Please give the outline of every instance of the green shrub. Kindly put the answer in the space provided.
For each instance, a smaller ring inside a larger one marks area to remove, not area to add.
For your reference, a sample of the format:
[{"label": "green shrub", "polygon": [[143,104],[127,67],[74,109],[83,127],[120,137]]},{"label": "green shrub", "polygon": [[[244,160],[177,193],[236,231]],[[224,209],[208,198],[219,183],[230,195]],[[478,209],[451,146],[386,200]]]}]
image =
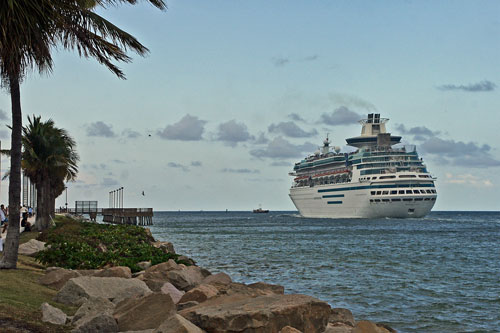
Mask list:
[{"label": "green shrub", "polygon": [[153,265],[173,259],[178,263],[190,264],[178,259],[179,255],[164,252],[150,244],[153,240],[142,227],[130,225],[115,225],[70,221],[65,221],[56,221],[56,226],[41,234],[38,239],[46,242],[51,247],[38,253],[36,259],[43,264],[73,269],[96,269],[108,266],[128,266],[133,272],[140,271],[137,263],[143,261],[151,261]]}]

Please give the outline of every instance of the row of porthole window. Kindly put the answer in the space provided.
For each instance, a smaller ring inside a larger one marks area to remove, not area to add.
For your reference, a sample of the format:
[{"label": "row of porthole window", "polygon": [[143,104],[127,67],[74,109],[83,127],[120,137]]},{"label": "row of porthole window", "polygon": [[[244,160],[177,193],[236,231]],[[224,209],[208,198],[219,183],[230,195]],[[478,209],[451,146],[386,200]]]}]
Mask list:
[{"label": "row of porthole window", "polygon": [[436,190],[432,189],[428,189],[424,190],[424,189],[419,190],[416,189],[412,190],[401,190],[381,191],[371,191],[371,195],[387,195],[392,194],[390,195],[401,194],[437,194]]},{"label": "row of porthole window", "polygon": [[371,204],[372,203],[387,202],[399,202],[404,201],[402,202],[421,201],[434,201],[437,199],[434,197],[430,198],[428,197],[426,198],[403,198],[383,199],[370,199]]}]

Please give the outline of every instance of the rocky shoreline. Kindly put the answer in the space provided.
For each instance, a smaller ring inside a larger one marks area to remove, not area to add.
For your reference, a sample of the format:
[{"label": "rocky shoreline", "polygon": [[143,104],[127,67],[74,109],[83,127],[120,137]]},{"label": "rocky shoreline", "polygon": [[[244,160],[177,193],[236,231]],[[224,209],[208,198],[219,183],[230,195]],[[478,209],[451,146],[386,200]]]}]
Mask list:
[{"label": "rocky shoreline", "polygon": [[[364,320],[356,322],[348,309],[330,307],[328,303],[306,295],[296,294],[286,294],[283,286],[261,282],[250,284],[233,282],[230,276],[224,273],[213,274],[206,269],[195,265],[192,259],[184,257],[191,265],[177,264],[173,259],[153,266],[150,261],[137,264],[144,270],[133,274],[129,267],[111,267],[94,270],[73,270],[51,266],[39,280],[40,284],[58,290],[54,300],[59,303],[79,307],[74,316],[68,316],[62,311],[46,303],[42,304],[42,320],[50,323],[72,327],[72,332],[160,332],[166,333],[231,332],[276,332],[289,333],[293,332],[314,333],[387,333],[396,331],[389,326]],[[20,253],[31,255],[44,248],[40,241],[33,240],[20,246]],[[166,242],[154,242],[154,246],[170,253],[175,253],[173,244]]]}]

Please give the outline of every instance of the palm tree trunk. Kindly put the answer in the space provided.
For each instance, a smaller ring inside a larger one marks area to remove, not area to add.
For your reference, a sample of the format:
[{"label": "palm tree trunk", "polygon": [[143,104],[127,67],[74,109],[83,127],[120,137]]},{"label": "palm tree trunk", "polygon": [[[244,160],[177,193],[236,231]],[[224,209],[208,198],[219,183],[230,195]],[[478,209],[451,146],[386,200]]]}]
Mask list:
[{"label": "palm tree trunk", "polygon": [[19,77],[17,76],[9,76],[9,85],[11,98],[12,114],[11,149],[11,161],[9,181],[9,219],[6,239],[4,249],[4,255],[0,262],[0,268],[4,268],[13,269],[17,267],[19,240],[20,213],[21,181],[21,150],[22,118]]},{"label": "palm tree trunk", "polygon": [[48,176],[42,177],[41,181],[37,183],[37,210],[36,227],[38,231],[44,230],[50,227],[50,208],[51,200],[50,187],[50,183],[48,180]]}]

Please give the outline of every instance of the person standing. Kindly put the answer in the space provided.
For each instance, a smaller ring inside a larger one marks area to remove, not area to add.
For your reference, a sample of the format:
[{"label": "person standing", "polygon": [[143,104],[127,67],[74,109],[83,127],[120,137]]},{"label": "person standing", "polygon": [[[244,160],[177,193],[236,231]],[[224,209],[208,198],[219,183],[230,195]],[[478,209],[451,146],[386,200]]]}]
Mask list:
[{"label": "person standing", "polygon": [[0,206],[0,221],[1,219],[0,225],[2,225],[7,222],[8,222],[7,215],[7,213],[4,205],[2,203]]}]

